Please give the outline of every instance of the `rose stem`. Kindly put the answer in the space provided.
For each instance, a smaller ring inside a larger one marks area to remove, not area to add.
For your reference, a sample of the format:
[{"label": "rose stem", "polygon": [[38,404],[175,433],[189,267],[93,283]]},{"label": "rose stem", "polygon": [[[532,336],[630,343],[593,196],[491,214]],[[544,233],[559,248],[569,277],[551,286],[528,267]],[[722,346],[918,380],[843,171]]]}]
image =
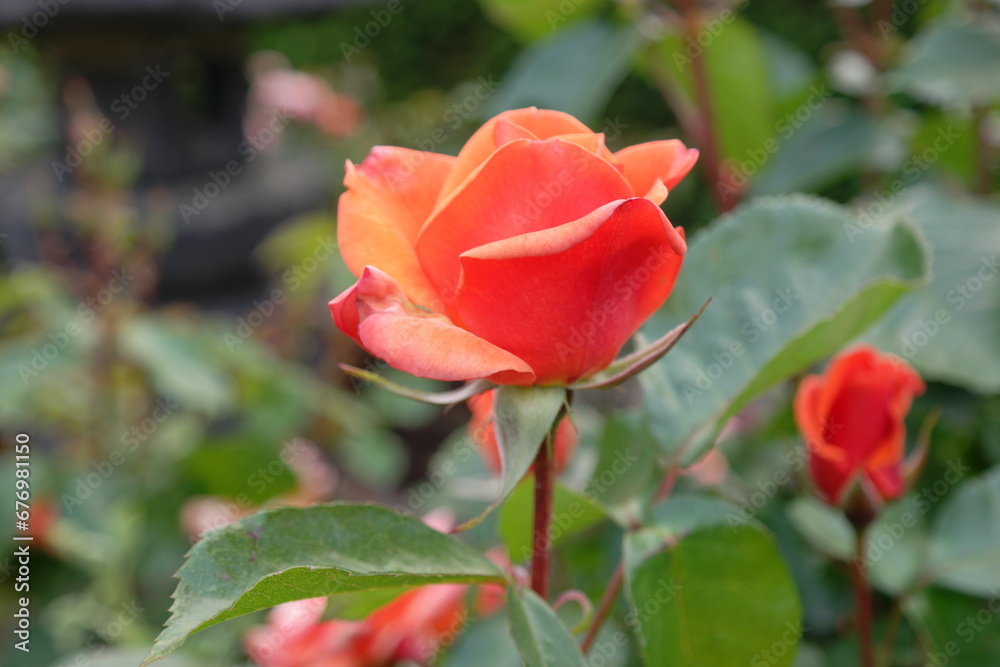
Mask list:
[{"label": "rose stem", "polygon": [[594,620],[583,641],[581,647],[582,652],[586,655],[589,650],[599,631],[614,605],[615,600],[621,588],[623,581],[623,567],[620,561],[614,571],[607,588],[604,593],[596,611]]},{"label": "rose stem", "polygon": [[[623,583],[623,566],[620,560],[613,571],[612,577],[595,613],[595,618],[582,643],[581,648],[584,654],[588,652],[600,629],[610,612]],[[678,465],[672,462],[669,467],[655,498],[653,504],[659,503],[669,496],[675,484],[680,469]]]},{"label": "rose stem", "polygon": [[[730,211],[737,202],[734,198],[730,198],[722,194],[723,173],[718,144],[713,100],[709,76],[705,62],[700,53],[691,59],[692,85],[694,89],[695,101],[701,116],[700,130],[701,148],[704,159],[703,163],[717,208],[722,212]],[[683,21],[683,28],[687,39],[696,41],[703,26],[702,18],[697,0],[675,0]]]},{"label": "rose stem", "polygon": [[857,619],[861,663],[863,667],[874,667],[874,659],[872,629],[872,598],[870,586],[865,573],[864,560],[864,552],[866,533],[865,528],[859,527],[856,532],[857,538],[857,543],[855,556],[852,561],[852,573]]},{"label": "rose stem", "polygon": [[534,463],[535,490],[534,507],[533,549],[531,575],[532,588],[542,599],[547,599],[551,556],[550,525],[551,527],[554,489],[554,468],[551,455],[552,437],[547,437],[540,447]]}]

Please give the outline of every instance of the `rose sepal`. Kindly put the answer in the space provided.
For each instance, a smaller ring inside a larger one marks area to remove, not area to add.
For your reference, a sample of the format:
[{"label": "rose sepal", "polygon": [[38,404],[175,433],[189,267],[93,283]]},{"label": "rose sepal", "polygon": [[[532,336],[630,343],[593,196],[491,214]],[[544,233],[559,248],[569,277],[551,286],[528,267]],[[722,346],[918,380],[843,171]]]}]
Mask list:
[{"label": "rose sepal", "polygon": [[925,418],[918,433],[914,450],[906,459],[903,464],[902,476],[905,488],[912,488],[922,473],[928,457],[931,432],[941,416],[941,409],[936,409]]},{"label": "rose sepal", "polygon": [[710,298],[689,320],[679,325],[654,342],[617,360],[603,370],[583,380],[567,386],[569,389],[580,390],[609,388],[618,386],[647,368],[664,356],[674,346],[701,315],[711,301]]},{"label": "rose sepal", "polygon": [[346,374],[358,379],[368,382],[402,397],[435,405],[451,405],[459,403],[482,392],[497,387],[494,383],[484,379],[471,381],[456,389],[442,392],[428,392],[398,384],[376,373],[346,364],[341,363],[337,366]]}]

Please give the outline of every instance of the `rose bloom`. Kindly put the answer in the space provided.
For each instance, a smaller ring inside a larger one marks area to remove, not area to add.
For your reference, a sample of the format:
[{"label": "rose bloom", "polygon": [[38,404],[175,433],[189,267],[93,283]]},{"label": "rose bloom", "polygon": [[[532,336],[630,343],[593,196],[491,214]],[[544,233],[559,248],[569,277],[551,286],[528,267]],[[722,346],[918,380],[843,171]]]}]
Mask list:
[{"label": "rose bloom", "polygon": [[[491,470],[499,474],[502,470],[499,449],[493,415],[494,389],[475,395],[467,401],[472,415],[468,428],[469,436],[477,446],[483,458]],[[556,430],[554,449],[554,466],[557,473],[563,469],[578,444],[578,432],[568,416],[564,416]]]},{"label": "rose bloom", "polygon": [[460,381],[484,378],[501,385],[564,385],[591,376],[611,363],[627,340],[668,297],[679,273],[686,248],[682,230],[672,226],[658,206],[693,166],[699,153],[676,140],[652,141],[610,153],[602,136],[565,113],[529,108],[502,113],[479,128],[456,157],[393,147],[375,147],[360,165],[346,164],[345,191],[338,208],[338,241],[346,266],[360,279],[329,303],[335,324],[371,354],[410,374],[439,380]]},{"label": "rose bloom", "polygon": [[799,387],[794,404],[796,422],[807,442],[809,451],[809,472],[820,495],[830,504],[842,504],[856,483],[873,499],[887,501],[898,497],[904,492],[903,467],[905,436],[904,419],[910,408],[914,396],[924,393],[925,385],[917,372],[901,359],[880,352],[869,346],[858,346],[842,353],[831,361],[824,374],[805,377]]}]

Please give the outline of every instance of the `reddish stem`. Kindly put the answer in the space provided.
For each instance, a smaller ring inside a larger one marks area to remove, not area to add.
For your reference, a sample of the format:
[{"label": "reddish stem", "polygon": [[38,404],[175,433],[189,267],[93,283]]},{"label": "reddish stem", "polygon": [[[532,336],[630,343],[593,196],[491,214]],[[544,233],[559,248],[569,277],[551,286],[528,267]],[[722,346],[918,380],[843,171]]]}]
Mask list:
[{"label": "reddish stem", "polygon": [[865,537],[866,531],[862,528],[857,528],[857,544],[855,556],[852,562],[852,576],[855,600],[861,663],[863,667],[874,667],[874,646],[872,630],[872,598],[871,589],[865,573],[864,558]]},{"label": "reddish stem", "polygon": [[532,589],[543,599],[547,599],[552,546],[550,536],[554,490],[554,467],[552,463],[550,438],[547,438],[540,448],[534,463],[535,488],[533,546],[531,574]]},{"label": "reddish stem", "polygon": [[[691,58],[692,80],[696,104],[701,116],[698,129],[703,167],[706,172],[715,202],[720,211],[725,212],[731,210],[738,202],[722,194],[723,174],[721,160],[717,142],[714,107],[709,76],[703,56],[699,53]],[[677,0],[677,5],[683,18],[685,36],[689,42],[697,43],[699,32],[703,26],[700,10],[695,0]]]},{"label": "reddish stem", "polygon": [[623,580],[623,566],[620,561],[614,571],[612,577],[595,613],[595,618],[584,639],[581,646],[582,652],[586,655],[597,636],[600,629],[614,605],[615,600],[622,586]]},{"label": "reddish stem", "polygon": [[993,157],[986,128],[987,116],[987,109],[983,107],[978,107],[973,110],[973,129],[977,136],[973,146],[975,174],[975,191],[980,194],[987,195],[993,191],[994,174]]},{"label": "reddish stem", "polygon": [[663,481],[653,501],[654,505],[660,503],[669,496],[673,489],[680,471],[680,465],[675,461],[671,461]]}]

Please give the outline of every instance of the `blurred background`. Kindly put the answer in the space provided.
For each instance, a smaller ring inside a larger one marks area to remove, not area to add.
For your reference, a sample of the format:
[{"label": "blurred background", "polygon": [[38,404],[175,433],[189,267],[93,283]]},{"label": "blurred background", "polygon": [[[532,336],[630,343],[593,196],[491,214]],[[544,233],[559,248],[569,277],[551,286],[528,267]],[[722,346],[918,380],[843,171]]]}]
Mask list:
[{"label": "blurred background", "polygon": [[[502,110],[533,105],[571,112],[605,137],[612,150],[642,141],[677,137],[702,150],[699,166],[663,204],[670,219],[691,234],[750,197],[799,192],[816,193],[852,207],[861,229],[906,197],[924,197],[944,213],[931,224],[947,228],[954,200],[996,241],[1000,92],[1000,4],[981,0],[698,2],[694,0],[464,0],[348,2],[327,0],[4,0],[0,19],[0,490],[12,496],[15,434],[30,433],[32,452],[32,654],[14,651],[10,613],[0,616],[0,665],[135,665],[166,618],[177,567],[199,533],[265,506],[344,499],[399,503],[418,513],[445,503],[467,514],[488,500],[480,483],[489,473],[475,456],[442,485],[426,474],[435,457],[462,440],[468,413],[460,406],[446,413],[352,381],[335,366],[344,361],[414,385],[370,359],[333,327],[325,304],[352,281],[337,253],[335,212],[346,158],[359,163],[374,144],[389,144],[454,154],[481,122]],[[914,412],[915,425],[936,405],[944,408],[929,469],[960,456],[978,472],[1000,462],[1000,300],[992,286],[943,337],[899,336],[890,319],[873,337],[906,356],[933,384]],[[795,439],[785,386],[751,406],[708,466],[682,483],[753,490]],[[842,622],[851,600],[827,565],[810,562],[807,543],[774,521],[782,546],[802,564],[794,572],[807,604],[803,665],[853,665]],[[197,636],[163,665],[246,664],[239,637],[261,618],[246,616]],[[607,525],[583,536],[563,566],[596,598],[614,562]],[[637,438],[628,422],[608,422],[613,406],[583,403],[582,452],[593,451],[601,437]],[[936,630],[910,623],[896,665],[918,665]],[[484,629],[458,641],[448,664],[484,664],[483,652],[462,648],[498,635]],[[0,602],[13,605],[13,546],[0,545]],[[951,664],[1000,665],[999,631],[990,643]],[[795,484],[759,513],[762,520],[781,516]],[[975,610],[980,601],[953,592],[940,604]],[[587,456],[566,475],[586,480]],[[436,487],[433,500],[420,495],[429,478]],[[490,532],[469,537],[489,545]],[[496,664],[512,664],[498,648]]]}]

